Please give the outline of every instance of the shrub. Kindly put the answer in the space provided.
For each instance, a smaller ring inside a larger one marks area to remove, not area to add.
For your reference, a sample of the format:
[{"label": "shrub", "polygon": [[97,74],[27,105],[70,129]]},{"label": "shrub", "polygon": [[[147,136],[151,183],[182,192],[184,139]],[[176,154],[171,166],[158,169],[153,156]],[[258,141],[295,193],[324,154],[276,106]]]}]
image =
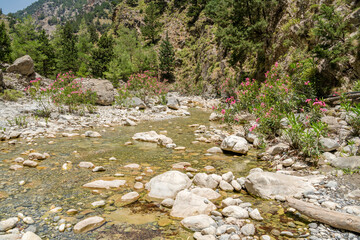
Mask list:
[{"label": "shrub", "polygon": [[96,100],[96,93],[89,91],[84,89],[82,85],[81,80],[77,79],[70,71],[66,73],[57,75],[57,79],[48,86],[47,88],[41,87],[41,79],[37,79],[30,82],[32,85],[26,89],[35,100],[39,102],[41,107],[40,114],[45,116],[49,115],[52,110],[52,103],[57,107],[60,112],[65,111],[64,106],[67,106],[67,111],[71,113],[78,111],[83,113],[85,108],[90,112],[94,111],[93,105],[95,104]]},{"label": "shrub", "polygon": [[119,88],[119,93],[118,102],[121,104],[129,104],[125,102],[127,98],[134,96],[140,98],[143,102],[147,104],[152,97],[157,97],[160,102],[164,102],[167,92],[168,94],[167,81],[159,81],[158,77],[154,73],[150,71],[144,71],[146,72],[131,75],[127,83]]},{"label": "shrub", "polygon": [[11,101],[18,101],[18,99],[23,97],[24,95],[23,93],[17,90],[11,89],[5,89],[3,93],[0,93],[0,98],[4,99],[2,100]]},{"label": "shrub", "polygon": [[351,111],[349,114],[349,118],[348,122],[349,124],[352,128],[352,133],[354,136],[358,136],[360,133],[360,104],[356,104],[350,109]]},{"label": "shrub", "polygon": [[285,138],[289,143],[292,148],[297,149],[301,151],[305,157],[310,157],[316,159],[320,156],[320,138],[327,134],[327,125],[320,121],[313,122],[309,124],[306,120],[308,118],[302,119],[300,115],[296,115],[293,113],[289,113],[291,114],[287,114],[288,126],[283,132]]}]

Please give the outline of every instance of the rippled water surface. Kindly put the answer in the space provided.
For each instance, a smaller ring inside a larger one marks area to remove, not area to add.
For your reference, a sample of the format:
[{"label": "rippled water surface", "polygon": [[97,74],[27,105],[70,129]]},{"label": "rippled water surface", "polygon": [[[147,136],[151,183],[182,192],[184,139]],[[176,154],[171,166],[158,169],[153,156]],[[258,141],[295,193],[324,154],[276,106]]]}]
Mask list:
[{"label": "rippled water surface", "polygon": [[[204,143],[192,144],[196,137],[193,132],[197,129],[188,126],[192,124],[202,124],[210,127],[209,113],[198,110],[191,110],[191,117],[174,119],[156,122],[146,122],[133,127],[126,127],[104,128],[106,132],[101,129],[95,129],[101,133],[102,138],[94,139],[81,137],[46,139],[36,139],[37,145],[17,144],[11,147],[6,143],[0,143],[0,215],[0,219],[16,216],[19,211],[34,218],[38,235],[46,239],[192,239],[192,233],[181,228],[178,220],[169,218],[169,209],[161,208],[159,202],[148,198],[145,190],[139,191],[141,198],[135,203],[122,207],[117,207],[109,203],[103,208],[92,208],[91,203],[102,199],[109,200],[115,195],[120,195],[132,191],[136,177],[144,173],[143,183],[147,182],[152,177],[166,171],[170,170],[173,163],[185,161],[191,163],[193,168],[201,170],[205,166],[210,165],[214,166],[219,174],[229,171],[233,172],[236,177],[246,176],[250,168],[257,167],[266,167],[266,163],[257,161],[255,151],[251,151],[247,156],[222,155],[205,156],[206,150],[216,145],[212,143]],[[268,232],[273,228],[289,230],[286,222],[296,220],[291,216],[285,215],[277,202],[264,201],[253,198],[243,191],[237,194],[245,201],[250,201],[258,208],[265,219],[262,223],[258,223],[258,233]],[[133,145],[127,146],[123,145],[136,133],[150,130],[161,131],[166,130],[168,135],[177,145],[186,147],[186,151],[179,151],[162,148],[153,143],[147,143],[137,142]],[[69,223],[75,224],[82,219],[93,215],[101,216],[108,220],[106,224],[97,230],[82,234],[75,234],[69,229],[62,233],[56,229],[56,216],[63,218]],[[21,153],[32,148],[38,152],[47,152],[52,156],[48,159],[40,162],[37,168],[26,168],[16,171],[10,171],[9,167],[15,158],[20,156],[27,157]],[[114,190],[102,190],[95,192],[81,186],[95,179],[127,179],[127,186]],[[80,161],[87,161],[106,168],[106,172],[96,172],[76,167]],[[122,167],[130,163],[137,163],[141,165],[141,170],[130,170]],[[49,214],[50,207],[63,207],[62,213]],[[67,209],[77,209],[80,213],[72,217],[66,214]],[[62,165],[71,160],[70,170],[62,170]],[[145,173],[146,167],[151,167],[154,173]],[[115,173],[123,173],[125,177],[114,177]],[[18,185],[21,180],[27,181],[24,186]],[[222,193],[223,196],[231,196],[235,193]],[[109,161],[109,157],[115,157],[117,161]],[[28,227],[20,223],[18,227],[23,228]],[[297,222],[299,228],[303,222]],[[53,144],[47,143],[54,140]]]}]

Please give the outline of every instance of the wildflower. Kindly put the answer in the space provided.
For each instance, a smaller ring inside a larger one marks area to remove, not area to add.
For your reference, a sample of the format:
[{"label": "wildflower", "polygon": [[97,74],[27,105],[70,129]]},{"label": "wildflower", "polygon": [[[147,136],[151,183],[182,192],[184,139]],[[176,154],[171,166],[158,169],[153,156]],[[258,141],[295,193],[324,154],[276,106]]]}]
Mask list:
[{"label": "wildflower", "polygon": [[223,115],[224,115],[226,111],[224,110],[226,109],[222,109],[221,112]]},{"label": "wildflower", "polygon": [[311,99],[306,99],[305,103],[306,102],[307,103],[313,100]]},{"label": "wildflower", "polygon": [[309,81],[308,81],[303,84],[307,85],[311,82]]}]

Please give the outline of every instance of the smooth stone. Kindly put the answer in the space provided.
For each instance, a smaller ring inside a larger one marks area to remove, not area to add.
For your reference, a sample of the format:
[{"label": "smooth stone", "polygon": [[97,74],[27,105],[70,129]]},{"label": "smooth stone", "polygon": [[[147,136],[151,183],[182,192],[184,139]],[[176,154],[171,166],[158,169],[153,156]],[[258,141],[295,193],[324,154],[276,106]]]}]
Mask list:
[{"label": "smooth stone", "polygon": [[209,172],[214,171],[216,171],[215,167],[211,166],[206,166],[205,165],[204,170]]},{"label": "smooth stone", "polygon": [[17,171],[18,170],[23,169],[23,166],[15,164],[16,165],[12,165],[8,168],[11,170]]},{"label": "smooth stone", "polygon": [[34,220],[30,217],[26,217],[22,219],[24,223],[29,224],[33,224],[34,222]]},{"label": "smooth stone", "polygon": [[23,166],[34,167],[38,166],[38,163],[34,161],[30,160],[26,160],[23,162]]},{"label": "smooth stone", "polygon": [[101,134],[97,132],[93,131],[86,131],[85,133],[85,137],[96,138],[100,138],[101,136]]},{"label": "smooth stone", "polygon": [[105,200],[102,200],[94,202],[91,204],[93,207],[101,207],[106,205],[106,204]]},{"label": "smooth stone", "polygon": [[226,137],[222,142],[220,148],[223,150],[237,153],[242,154],[247,154],[247,153],[249,150],[248,143],[246,139],[245,138],[234,135],[233,135]]},{"label": "smooth stone", "polygon": [[95,216],[94,217],[90,217],[83,220],[79,222],[75,225],[73,229],[75,233],[82,233],[90,231],[98,227],[99,227],[105,223],[105,219],[101,217]]},{"label": "smooth stone", "polygon": [[330,201],[325,201],[321,203],[321,207],[322,206],[331,210],[335,210],[338,204],[335,203]]},{"label": "smooth stone", "polygon": [[345,196],[348,198],[354,199],[356,200],[360,200],[360,189],[356,189],[358,190],[355,190],[351,192],[350,192]]},{"label": "smooth stone", "polygon": [[193,184],[198,185],[196,186],[202,187],[214,189],[218,186],[219,183],[210,175],[208,175],[205,173],[198,173],[194,176],[193,183]]},{"label": "smooth stone", "polygon": [[97,180],[83,185],[83,187],[90,188],[98,188],[102,189],[117,188],[121,186],[125,185],[126,181],[124,180],[108,180],[110,181],[104,180]]},{"label": "smooth stone", "polygon": [[215,153],[213,154],[218,153],[223,153],[222,149],[218,147],[213,147],[207,150],[208,153]]},{"label": "smooth stone", "polygon": [[30,153],[28,156],[29,160],[45,160],[46,158],[47,157],[43,154],[39,153]]},{"label": "smooth stone", "polygon": [[164,199],[161,203],[161,205],[165,207],[170,208],[172,207],[174,203],[174,199],[168,198]]},{"label": "smooth stone", "polygon": [[244,219],[249,218],[249,214],[248,211],[239,206],[230,206],[226,207],[222,210],[222,214],[227,217],[233,217],[239,219]]},{"label": "smooth stone", "polygon": [[284,174],[268,172],[254,172],[247,176],[245,183],[246,188],[249,193],[266,199],[274,199],[274,197],[278,195],[286,197],[287,196],[293,196],[300,193],[305,192],[312,191],[316,191],[312,184],[307,181],[307,179],[300,177],[284,175]]},{"label": "smooth stone", "polygon": [[183,218],[191,216],[203,214],[208,215],[212,211],[216,210],[216,206],[207,199],[198,195],[192,193],[188,190],[183,190],[178,193],[174,202],[174,204],[170,214],[172,217]]},{"label": "smooth stone", "polygon": [[145,187],[149,192],[149,196],[155,198],[163,199],[168,198],[175,198],[176,195],[182,190],[187,188],[191,186],[191,181],[189,177],[185,174],[178,171],[169,171],[152,178],[145,186]]},{"label": "smooth stone", "polygon": [[273,156],[274,156],[283,152],[289,150],[290,146],[288,144],[282,143],[278,143],[280,144],[277,144],[267,149],[266,152],[267,153]]},{"label": "smooth stone", "polygon": [[219,186],[221,190],[226,191],[232,191],[234,190],[233,186],[226,181],[222,180],[221,179]]},{"label": "smooth stone", "polygon": [[14,218],[5,219],[7,220],[0,221],[0,232],[4,232],[15,227],[19,220],[17,217],[12,217]]},{"label": "smooth stone", "polygon": [[131,192],[129,193],[128,193],[121,197],[122,202],[123,201],[127,201],[125,202],[129,201],[133,202],[137,200],[140,196],[139,193],[135,192]]},{"label": "smooth stone", "polygon": [[99,172],[106,171],[106,169],[102,166],[97,166],[91,171],[94,172]]},{"label": "smooth stone", "polygon": [[223,173],[222,178],[223,180],[229,183],[234,179],[234,176],[232,172],[228,172],[224,174]]},{"label": "smooth stone", "polygon": [[89,169],[94,168],[94,164],[90,162],[80,162],[78,166],[81,168],[85,168]]},{"label": "smooth stone", "polygon": [[144,184],[140,182],[136,182],[134,185],[134,189],[135,189],[139,190],[144,188]]},{"label": "smooth stone", "polygon": [[221,206],[223,207],[232,206],[236,206],[242,203],[242,200],[238,199],[234,199],[234,198],[229,197],[223,200],[222,201]]},{"label": "smooth stone", "polygon": [[242,188],[240,184],[239,185],[238,181],[234,180],[231,181],[231,186],[237,191],[241,191],[241,187]]},{"label": "smooth stone", "polygon": [[215,236],[211,235],[203,235],[199,232],[195,232],[193,235],[193,238],[197,240],[216,240]]},{"label": "smooth stone", "polygon": [[200,231],[211,226],[215,226],[216,224],[216,223],[210,216],[202,214],[203,215],[199,215],[187,217],[182,220],[181,223],[184,227],[193,231]]},{"label": "smooth stone", "polygon": [[282,165],[285,167],[289,167],[293,165],[295,161],[291,158],[287,159],[286,158],[283,162],[282,160]]},{"label": "smooth stone", "polygon": [[129,164],[124,166],[124,168],[135,169],[139,169],[142,167],[138,164],[134,163],[133,164]]},{"label": "smooth stone", "polygon": [[41,240],[41,238],[37,235],[34,233],[30,231],[26,232],[22,237],[21,240]]},{"label": "smooth stone", "polygon": [[253,219],[258,221],[262,221],[263,220],[263,216],[262,218],[261,215],[258,209],[256,209],[252,210],[250,213],[249,211],[249,216]]},{"label": "smooth stone", "polygon": [[212,189],[208,188],[201,188],[197,187],[193,189],[191,189],[191,192],[202,197],[206,198],[210,200],[214,200],[220,198],[221,196],[220,194]]},{"label": "smooth stone", "polygon": [[255,228],[253,224],[248,224],[244,225],[242,228],[241,226],[241,230],[240,230],[242,234],[244,234],[246,236],[250,236],[255,234]]}]

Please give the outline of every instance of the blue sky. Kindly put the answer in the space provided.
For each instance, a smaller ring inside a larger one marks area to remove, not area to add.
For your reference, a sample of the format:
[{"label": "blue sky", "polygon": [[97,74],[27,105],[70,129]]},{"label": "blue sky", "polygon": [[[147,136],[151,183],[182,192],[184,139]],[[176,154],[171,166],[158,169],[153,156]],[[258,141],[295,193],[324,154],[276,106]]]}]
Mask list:
[{"label": "blue sky", "polygon": [[0,8],[2,8],[4,14],[13,13],[19,10],[21,10],[25,8],[30,5],[31,5],[31,3],[38,1],[36,0],[0,0]]}]

